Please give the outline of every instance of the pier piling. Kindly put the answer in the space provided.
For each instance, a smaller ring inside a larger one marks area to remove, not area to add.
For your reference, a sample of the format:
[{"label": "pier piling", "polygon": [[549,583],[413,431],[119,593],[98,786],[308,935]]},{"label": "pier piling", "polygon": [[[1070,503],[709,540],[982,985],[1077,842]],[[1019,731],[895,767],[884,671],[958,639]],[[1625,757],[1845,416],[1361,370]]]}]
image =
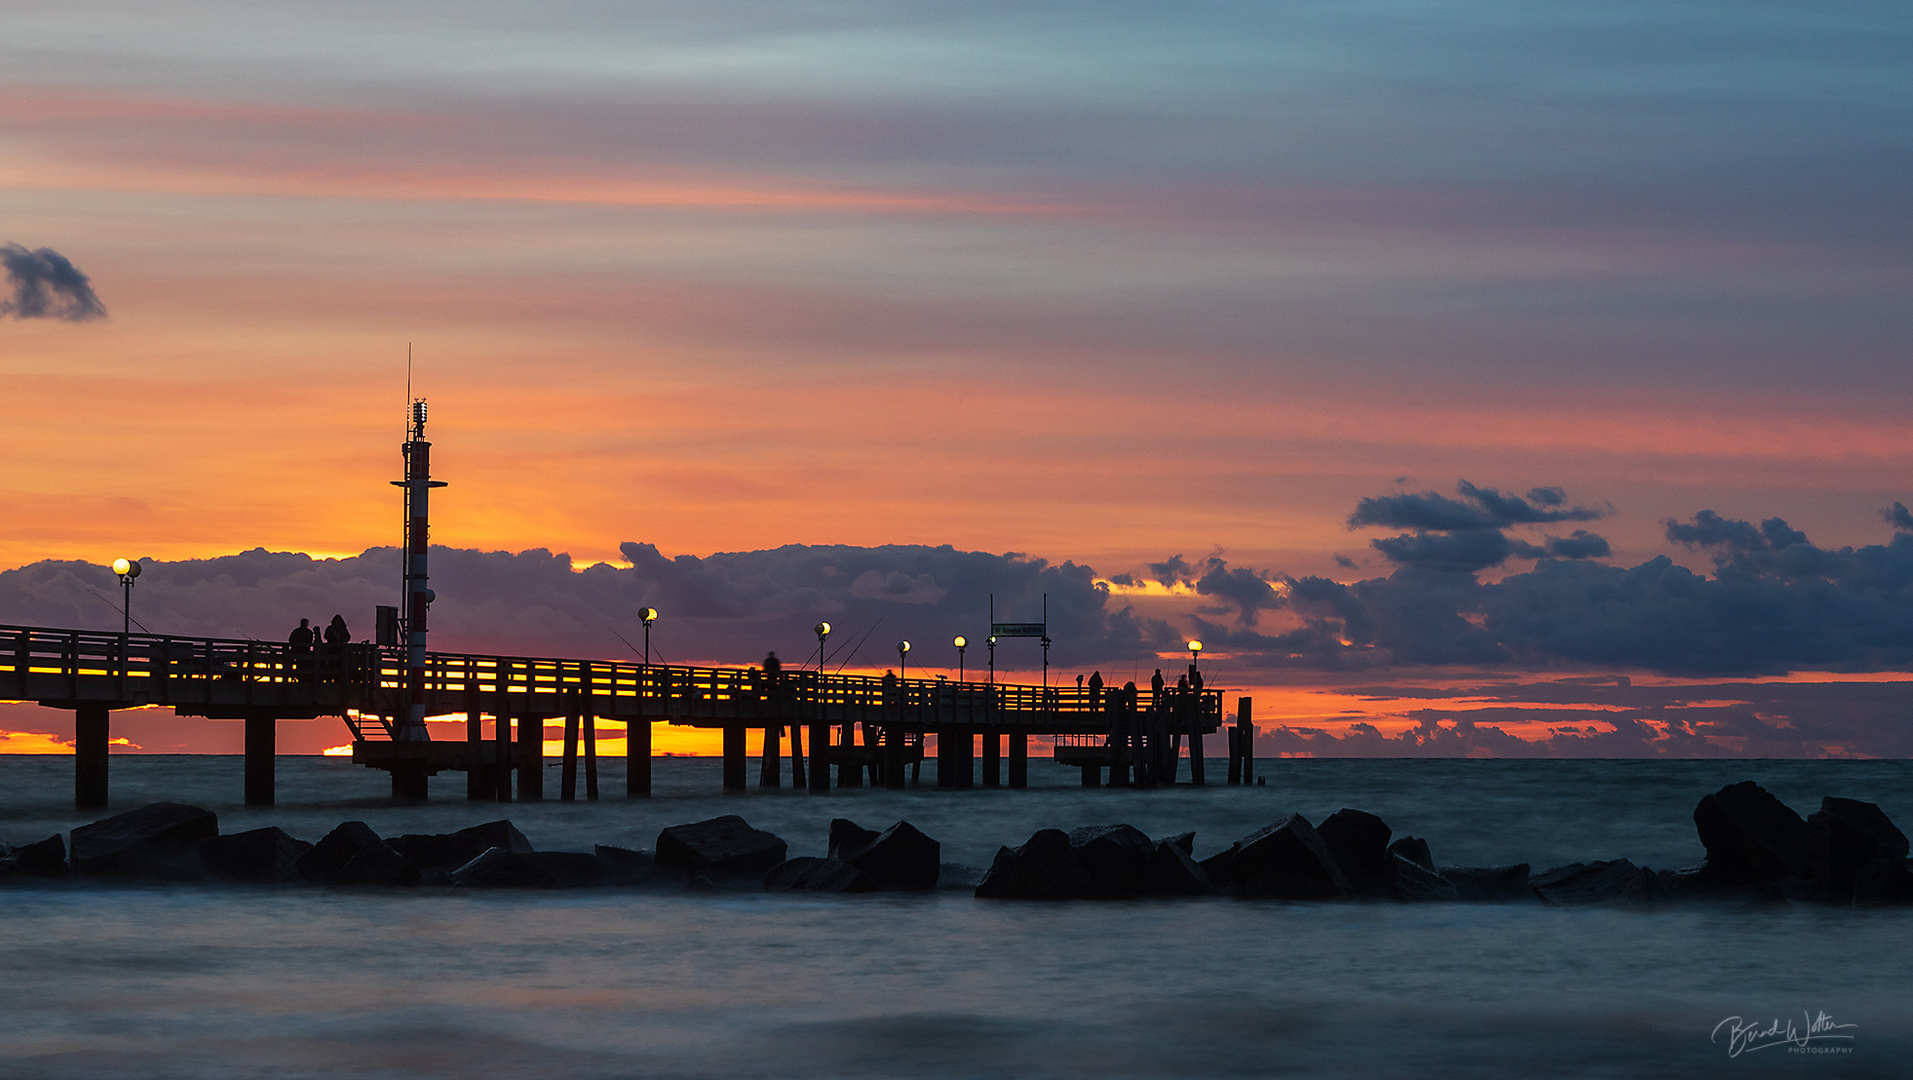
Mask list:
[{"label": "pier piling", "polygon": [[746,743],[747,729],[741,724],[725,724],[722,730],[722,786],[725,793],[741,793],[746,787]]},{"label": "pier piling", "polygon": [[1023,789],[1028,787],[1028,735],[1022,732],[1014,732],[1009,737],[1009,787],[1013,789]]},{"label": "pier piling", "polygon": [[275,801],[276,731],[277,716],[269,714],[248,714],[244,719],[244,803],[250,806],[271,806]]},{"label": "pier piling", "polygon": [[577,793],[579,744],[580,736],[580,717],[575,695],[568,695],[572,700],[565,716],[563,755],[561,774],[561,801],[575,801]]},{"label": "pier piling", "polygon": [[652,791],[651,758],[651,724],[647,717],[640,715],[630,720],[627,725],[627,798],[650,798]]},{"label": "pier piling", "polygon": [[83,809],[102,808],[108,804],[108,773],[109,709],[106,704],[80,704],[76,710],[75,747],[76,806]]}]

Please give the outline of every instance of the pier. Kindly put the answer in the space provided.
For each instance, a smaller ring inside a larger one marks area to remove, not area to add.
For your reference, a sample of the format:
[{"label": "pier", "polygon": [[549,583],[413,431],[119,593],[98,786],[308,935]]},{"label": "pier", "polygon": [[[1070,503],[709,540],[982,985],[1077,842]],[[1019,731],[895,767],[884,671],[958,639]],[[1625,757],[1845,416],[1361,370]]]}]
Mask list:
[{"label": "pier", "polygon": [[[1122,690],[888,678],[796,670],[771,680],[760,669],[429,652],[421,660],[406,648],[365,644],[301,648],[284,643],[0,625],[0,697],[76,713],[75,801],[84,808],[107,805],[109,713],[116,709],[163,705],[185,715],[245,722],[245,802],[272,804],[277,720],[339,717],[351,733],[353,761],[390,773],[395,797],[423,799],[434,774],[463,771],[467,799],[543,800],[546,728],[559,720],[564,731],[560,798],[575,798],[581,771],[587,800],[597,796],[596,720],[623,722],[627,730],[626,796],[650,796],[651,724],[656,721],[723,731],[723,789],[745,791],[751,741],[760,751],[759,787],[793,786],[821,793],[837,786],[914,787],[932,740],[937,788],[1026,787],[1031,739],[1049,737],[1056,761],[1081,769],[1084,785],[1150,786],[1176,783],[1182,748],[1189,750],[1190,783],[1205,784],[1204,739],[1224,728],[1221,691]],[[1245,696],[1227,733],[1228,783],[1252,783],[1250,701]],[[466,738],[434,741],[412,719],[421,716],[465,716]]]}]

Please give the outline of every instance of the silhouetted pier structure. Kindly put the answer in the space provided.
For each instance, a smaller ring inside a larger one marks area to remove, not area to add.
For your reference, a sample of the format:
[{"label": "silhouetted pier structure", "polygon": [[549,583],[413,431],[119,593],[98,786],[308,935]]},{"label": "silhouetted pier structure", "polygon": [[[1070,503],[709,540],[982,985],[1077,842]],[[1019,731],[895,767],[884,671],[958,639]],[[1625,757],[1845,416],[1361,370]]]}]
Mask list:
[{"label": "silhouetted pier structure", "polygon": [[[723,731],[723,787],[730,792],[747,788],[747,746],[754,731],[761,750],[759,785],[780,786],[788,757],[792,784],[819,793],[837,785],[905,787],[916,781],[928,741],[936,740],[937,787],[970,788],[978,783],[977,740],[981,739],[981,787],[1005,786],[1026,787],[1030,738],[1051,736],[1057,761],[1081,768],[1085,785],[1099,784],[1105,771],[1117,785],[1174,783],[1182,740],[1187,739],[1193,783],[1204,784],[1203,738],[1222,727],[1220,691],[1135,692],[791,672],[771,681],[758,669],[448,653],[426,653],[422,677],[405,649],[364,645],[298,647],[279,643],[0,625],[0,697],[76,712],[76,798],[81,807],[106,805],[110,710],[165,706],[179,714],[245,721],[245,801],[272,803],[277,720],[339,716],[352,729],[354,762],[391,772],[395,796],[424,798],[428,777],[447,770],[467,773],[466,797],[535,800],[544,798],[544,732],[553,719],[565,725],[561,797],[574,798],[581,763],[588,798],[597,798],[596,720],[627,724],[626,795],[651,794],[651,722],[659,721]],[[421,684],[425,715],[465,714],[465,740],[403,738]],[[1251,782],[1249,699],[1242,698],[1228,741],[1231,783]]]}]

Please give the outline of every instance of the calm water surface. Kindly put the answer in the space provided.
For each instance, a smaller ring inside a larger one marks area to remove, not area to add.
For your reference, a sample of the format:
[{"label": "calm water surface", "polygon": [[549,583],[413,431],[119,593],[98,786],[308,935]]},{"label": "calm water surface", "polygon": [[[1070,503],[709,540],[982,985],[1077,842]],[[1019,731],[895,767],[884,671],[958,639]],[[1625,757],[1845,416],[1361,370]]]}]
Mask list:
[{"label": "calm water surface", "polygon": [[[658,896],[623,893],[332,892],[302,889],[52,887],[0,889],[0,1074],[11,1076],[725,1077],[730,1076],[1906,1076],[1913,1052],[1913,910],[1558,910],[1535,906],[1156,902],[1048,905],[977,902],[961,891],[917,897]],[[1660,868],[1699,860],[1690,811],[1701,794],[1752,777],[1805,813],[1826,793],[1877,801],[1904,827],[1913,824],[1913,764],[1898,762],[1287,761],[1262,763],[1269,787],[1141,792],[1080,789],[1073,772],[1033,760],[1031,791],[719,795],[716,761],[659,760],[657,798],[644,802],[467,805],[459,778],[436,781],[430,805],[393,806],[384,776],[329,759],[281,758],[279,807],[243,809],[237,757],[115,757],[114,811],[164,797],[213,807],[227,832],[273,823],[310,840],[349,817],[387,833],[447,830],[506,814],[542,849],[652,845],[660,827],[733,811],[787,838],[794,854],[821,854],[832,816],[878,827],[904,816],[943,842],[945,859],[978,865],[1038,827],[1126,821],[1157,835],[1195,828],[1200,856],[1292,810],[1317,820],[1343,805],[1368,809],[1429,842],[1439,862],[1559,862],[1624,856]],[[92,819],[71,811],[71,758],[0,757],[0,840],[29,841]],[[1709,1035],[1724,1017],[1796,1019],[1805,1011],[1853,1024],[1850,1055],[1791,1054],[1779,1045],[1733,1057]],[[611,762],[604,790],[623,789]]]}]

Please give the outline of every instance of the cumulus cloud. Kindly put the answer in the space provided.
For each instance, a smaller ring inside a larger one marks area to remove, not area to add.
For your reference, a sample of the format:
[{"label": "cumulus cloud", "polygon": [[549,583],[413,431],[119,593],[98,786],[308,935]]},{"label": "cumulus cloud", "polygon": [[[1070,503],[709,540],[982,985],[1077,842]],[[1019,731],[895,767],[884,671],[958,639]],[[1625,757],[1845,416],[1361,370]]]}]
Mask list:
[{"label": "cumulus cloud", "polygon": [[1558,487],[1535,486],[1524,498],[1461,480],[1457,486],[1458,500],[1429,490],[1363,498],[1348,519],[1348,528],[1378,527],[1414,530],[1399,536],[1372,540],[1370,544],[1394,565],[1439,573],[1470,575],[1516,558],[1600,559],[1611,552],[1604,537],[1579,529],[1569,538],[1544,537],[1542,544],[1510,535],[1512,527],[1599,519],[1612,510],[1566,505],[1566,492]]},{"label": "cumulus cloud", "polygon": [[1913,512],[1909,512],[1908,508],[1896,500],[1889,509],[1880,510],[1881,517],[1897,531],[1908,532],[1913,532]]},{"label": "cumulus cloud", "polygon": [[0,264],[5,267],[8,285],[12,291],[11,299],[0,299],[0,315],[11,315],[17,319],[47,318],[75,322],[106,318],[106,310],[94,292],[88,277],[64,256],[50,248],[29,249],[16,243],[0,243]]},{"label": "cumulus cloud", "polygon": [[[815,652],[814,622],[833,622],[832,662],[882,665],[898,638],[913,639],[925,664],[955,663],[953,636],[986,637],[991,594],[1000,620],[1040,619],[1046,592],[1055,664],[1087,664],[1172,646],[1177,637],[1167,624],[1114,604],[1088,567],[1017,555],[959,551],[949,546],[789,546],[767,551],[668,556],[649,543],[623,544],[629,568],[601,564],[578,570],[569,556],[540,549],[516,553],[433,548],[433,647],[521,655],[617,658],[640,633],[636,611],[650,605],[662,613],[652,633],[654,653],[673,662],[755,663],[772,649],[793,663]],[[302,616],[322,622],[341,612],[360,638],[370,633],[374,605],[395,602],[401,562],[395,549],[379,548],[342,560],[256,550],[214,559],[148,563],[133,597],[134,615],[155,632],[281,641]],[[46,560],[0,574],[0,622],[93,628],[118,627],[116,580],[106,566]],[[999,664],[1025,666],[1039,661],[1034,643],[999,646]]]}]

